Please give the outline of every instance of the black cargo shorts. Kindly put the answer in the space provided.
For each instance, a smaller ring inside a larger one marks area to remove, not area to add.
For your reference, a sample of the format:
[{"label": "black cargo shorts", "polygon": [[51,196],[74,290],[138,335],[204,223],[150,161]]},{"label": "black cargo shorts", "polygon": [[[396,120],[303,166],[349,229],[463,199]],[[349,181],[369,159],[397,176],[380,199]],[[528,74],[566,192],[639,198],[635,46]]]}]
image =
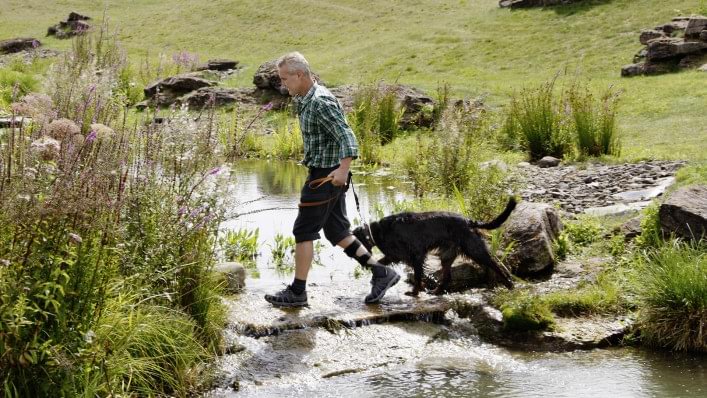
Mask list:
[{"label": "black cargo shorts", "polygon": [[351,234],[349,221],[346,214],[345,193],[348,189],[348,183],[342,187],[337,187],[328,182],[316,188],[310,187],[309,183],[314,180],[325,177],[340,166],[336,166],[328,168],[309,168],[309,174],[300,194],[300,203],[328,202],[319,205],[299,207],[299,212],[292,228],[296,243],[320,239],[319,231],[323,228],[325,237],[334,245]]}]

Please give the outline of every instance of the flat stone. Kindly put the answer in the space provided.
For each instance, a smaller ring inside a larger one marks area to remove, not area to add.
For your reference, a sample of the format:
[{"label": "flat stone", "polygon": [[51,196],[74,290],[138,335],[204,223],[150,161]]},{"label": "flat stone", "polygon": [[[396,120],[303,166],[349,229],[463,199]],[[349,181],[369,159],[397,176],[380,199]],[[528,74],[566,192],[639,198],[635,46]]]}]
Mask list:
[{"label": "flat stone", "polygon": [[662,229],[667,233],[674,233],[684,238],[698,240],[707,233],[707,186],[703,185],[692,185],[694,186],[683,187],[674,192],[660,207],[659,212],[659,217]]},{"label": "flat stone", "polygon": [[633,202],[649,200],[662,195],[668,187],[672,185],[675,181],[675,177],[667,177],[658,181],[658,185],[645,189],[621,192],[616,194],[613,194],[612,197],[627,202]]},{"label": "flat stone", "polygon": [[601,217],[604,216],[613,216],[624,215],[639,211],[647,207],[652,202],[648,201],[642,202],[637,202],[625,204],[623,203],[612,205],[600,207],[593,207],[585,209],[583,213],[593,216]]},{"label": "flat stone", "polygon": [[229,310],[229,318],[232,328],[247,336],[259,337],[278,334],[288,330],[318,327],[352,327],[386,322],[410,320],[441,321],[451,304],[447,298],[428,295],[422,292],[417,299],[402,294],[411,288],[404,283],[399,283],[388,291],[380,304],[374,305],[366,305],[363,300],[370,291],[369,276],[361,278],[316,285],[312,284],[307,287],[309,307],[294,309],[281,309],[273,306],[264,300],[265,293],[273,293],[282,288],[277,286],[267,289],[248,289],[238,297],[225,300]]},{"label": "flat stone", "polygon": [[542,158],[535,164],[539,167],[542,168],[555,167],[559,165],[561,161],[560,159],[550,156],[546,156]]}]

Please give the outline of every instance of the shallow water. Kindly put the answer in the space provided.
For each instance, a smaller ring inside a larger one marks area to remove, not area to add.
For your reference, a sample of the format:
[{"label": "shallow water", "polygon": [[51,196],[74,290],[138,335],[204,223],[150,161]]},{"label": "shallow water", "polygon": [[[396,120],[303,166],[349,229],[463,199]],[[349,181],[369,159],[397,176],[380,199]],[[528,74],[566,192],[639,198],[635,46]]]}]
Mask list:
[{"label": "shallow water", "polygon": [[[453,319],[446,325],[417,322],[379,324],[337,331],[314,328],[286,331],[278,335],[256,338],[237,335],[231,331],[231,339],[243,346],[243,351],[221,358],[224,386],[232,380],[239,380],[239,392],[225,387],[208,394],[215,397],[372,397],[376,396],[409,397],[707,397],[707,357],[682,355],[624,348],[558,353],[517,352],[481,342],[466,319]],[[274,207],[286,208],[245,215],[224,223],[223,228],[260,228],[261,252],[247,282],[247,289],[253,295],[268,291],[292,280],[291,271],[282,271],[271,265],[270,246],[276,233],[289,235],[295,217],[299,190],[306,176],[306,169],[293,163],[256,160],[236,163],[233,173],[238,185],[237,199],[241,202],[267,196],[238,210],[244,212]],[[329,291],[351,286],[350,291],[340,294],[358,300],[366,289],[365,281],[349,282],[355,269],[354,263],[337,248],[324,241],[320,262],[310,273],[312,307],[324,313],[338,308],[328,303],[338,294]],[[367,217],[374,204],[384,204],[410,196],[409,185],[400,178],[383,172],[376,175],[355,177],[355,183],[362,202],[362,211]],[[358,218],[351,190],[346,198],[350,219]],[[394,302],[405,288],[397,286],[386,298]],[[272,313],[276,320],[288,313]]]}]

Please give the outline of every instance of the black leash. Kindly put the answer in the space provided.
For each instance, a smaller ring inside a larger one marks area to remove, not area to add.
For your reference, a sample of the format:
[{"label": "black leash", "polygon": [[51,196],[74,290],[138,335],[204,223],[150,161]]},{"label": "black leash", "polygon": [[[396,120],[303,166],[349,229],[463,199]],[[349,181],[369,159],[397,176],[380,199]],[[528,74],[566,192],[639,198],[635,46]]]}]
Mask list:
[{"label": "black leash", "polygon": [[351,187],[354,197],[357,211],[360,217],[366,234],[368,239],[369,239],[372,246],[376,246],[375,240],[373,239],[372,232],[370,226],[366,221],[360,209],[359,197],[356,192],[352,179],[352,174],[353,173],[349,172],[347,184]]}]

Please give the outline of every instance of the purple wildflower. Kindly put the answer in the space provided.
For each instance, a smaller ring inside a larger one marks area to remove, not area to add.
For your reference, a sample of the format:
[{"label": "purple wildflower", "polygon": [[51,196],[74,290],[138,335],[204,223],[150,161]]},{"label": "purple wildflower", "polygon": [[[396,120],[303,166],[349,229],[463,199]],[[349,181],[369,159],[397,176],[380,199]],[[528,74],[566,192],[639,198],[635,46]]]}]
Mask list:
[{"label": "purple wildflower", "polygon": [[274,105],[273,102],[269,102],[261,108],[264,111],[268,111],[272,109]]},{"label": "purple wildflower", "polygon": [[90,143],[94,141],[97,137],[97,132],[94,130],[92,130],[88,135],[86,138],[85,142],[88,143]]},{"label": "purple wildflower", "polygon": [[180,216],[186,213],[187,209],[187,207],[186,206],[182,206],[178,211],[178,215],[180,215]]},{"label": "purple wildflower", "polygon": [[220,172],[221,168],[222,167],[218,167],[214,168],[208,172],[208,175],[214,175]]}]

